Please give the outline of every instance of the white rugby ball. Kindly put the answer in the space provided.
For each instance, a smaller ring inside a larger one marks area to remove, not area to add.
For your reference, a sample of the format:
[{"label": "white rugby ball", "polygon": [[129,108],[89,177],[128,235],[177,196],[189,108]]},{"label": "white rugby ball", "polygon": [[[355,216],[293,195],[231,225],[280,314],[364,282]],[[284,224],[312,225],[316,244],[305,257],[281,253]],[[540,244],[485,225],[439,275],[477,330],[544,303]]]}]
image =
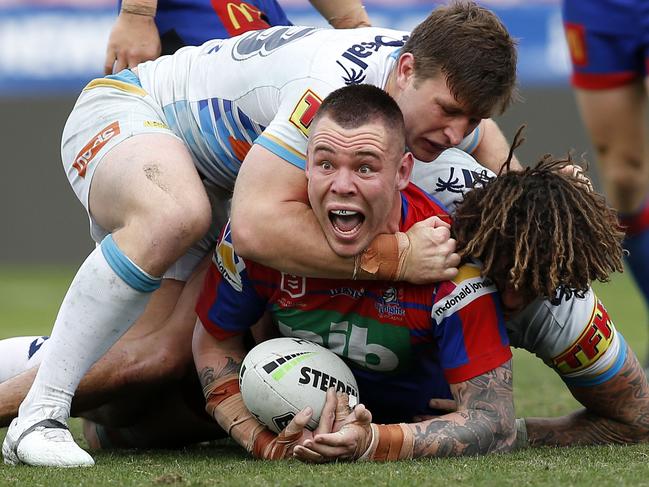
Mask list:
[{"label": "white rugby ball", "polygon": [[284,429],[293,417],[306,406],[313,408],[313,416],[307,427],[312,430],[317,427],[322,409],[325,403],[327,389],[333,387],[338,391],[345,392],[349,395],[350,408],[358,403],[358,387],[352,372],[342,359],[329,350],[315,343],[300,338],[285,337],[268,340],[254,347],[245,357],[240,370],[239,379],[240,389],[244,403],[248,409],[258,420],[277,433]]}]

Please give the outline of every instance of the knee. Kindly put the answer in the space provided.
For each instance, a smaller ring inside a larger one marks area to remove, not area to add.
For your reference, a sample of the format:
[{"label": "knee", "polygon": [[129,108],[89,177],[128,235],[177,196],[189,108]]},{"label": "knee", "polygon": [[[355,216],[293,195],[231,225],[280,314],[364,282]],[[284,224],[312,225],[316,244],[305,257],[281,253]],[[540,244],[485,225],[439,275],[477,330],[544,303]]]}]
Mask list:
[{"label": "knee", "polygon": [[641,154],[636,154],[632,151],[624,148],[618,149],[601,145],[598,149],[598,158],[600,162],[605,185],[613,204],[620,210],[624,212],[634,212],[644,199],[646,190],[647,174],[647,168]]},{"label": "knee", "polygon": [[158,212],[155,218],[155,225],[165,234],[180,245],[188,247],[197,241],[206,234],[210,227],[212,216],[212,212],[206,195],[204,198],[191,198],[184,202],[177,202],[173,205],[170,205],[161,212]]},{"label": "knee", "polygon": [[632,147],[624,145],[620,146],[610,143],[601,143],[596,146],[598,160],[603,166],[605,173],[611,175],[612,177],[617,176],[623,179],[642,172],[644,168],[644,163],[642,147],[639,147],[637,151]]},{"label": "knee", "polygon": [[649,427],[648,418],[644,417],[641,417],[627,424],[627,435],[629,440],[628,443],[645,443],[649,442]]},{"label": "knee", "polygon": [[189,202],[169,205],[143,215],[133,220],[130,233],[133,252],[129,257],[141,264],[141,268],[154,275],[160,275],[208,232],[211,222],[211,210],[206,196],[204,201],[200,199],[193,199]]}]

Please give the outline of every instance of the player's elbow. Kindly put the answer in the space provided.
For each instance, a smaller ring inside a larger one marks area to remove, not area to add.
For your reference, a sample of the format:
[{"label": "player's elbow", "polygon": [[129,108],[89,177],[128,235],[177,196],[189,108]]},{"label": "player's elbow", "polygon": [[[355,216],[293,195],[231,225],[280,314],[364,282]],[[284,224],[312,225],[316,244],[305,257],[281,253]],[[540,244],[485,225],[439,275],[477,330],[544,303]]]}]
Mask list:
[{"label": "player's elbow", "polygon": [[267,233],[266,225],[271,219],[267,211],[268,204],[262,203],[261,198],[253,204],[248,201],[238,201],[234,200],[231,209],[231,220],[230,227],[232,242],[238,256],[253,260],[258,260],[260,256],[264,256],[264,238],[260,237]]},{"label": "player's elbow", "polygon": [[485,433],[480,451],[482,453],[499,453],[512,451],[516,442],[516,423],[513,400],[497,404],[493,404],[487,409],[483,411],[485,421],[483,424],[490,427],[482,429]]},{"label": "player's elbow", "polygon": [[238,256],[252,260],[259,261],[263,261],[264,251],[263,239],[259,238],[259,232],[255,230],[255,225],[247,220],[239,219],[237,224],[231,226],[231,233],[233,245],[236,250]]}]

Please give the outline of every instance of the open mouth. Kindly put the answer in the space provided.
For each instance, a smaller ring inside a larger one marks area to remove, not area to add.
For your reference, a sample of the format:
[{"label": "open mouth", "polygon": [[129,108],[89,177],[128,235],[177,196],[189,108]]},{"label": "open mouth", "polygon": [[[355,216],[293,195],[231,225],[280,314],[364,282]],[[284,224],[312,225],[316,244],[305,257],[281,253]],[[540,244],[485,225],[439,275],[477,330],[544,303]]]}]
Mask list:
[{"label": "open mouth", "polygon": [[361,213],[357,211],[341,209],[329,210],[329,218],[335,230],[343,236],[351,236],[357,231],[365,220],[365,216]]}]

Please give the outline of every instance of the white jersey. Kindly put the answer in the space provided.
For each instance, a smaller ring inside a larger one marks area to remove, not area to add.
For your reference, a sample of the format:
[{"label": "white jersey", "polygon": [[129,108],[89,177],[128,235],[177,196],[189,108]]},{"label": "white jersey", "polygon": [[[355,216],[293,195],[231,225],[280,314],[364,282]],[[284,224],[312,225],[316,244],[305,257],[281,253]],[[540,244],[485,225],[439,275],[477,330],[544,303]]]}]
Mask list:
[{"label": "white jersey", "polygon": [[[511,346],[525,349],[536,355],[558,372],[567,384],[578,386],[592,386],[606,381],[618,372],[626,359],[626,345],[622,336],[615,328],[604,307],[592,290],[581,296],[562,288],[552,300],[536,300],[505,324]],[[464,194],[487,180],[496,177],[494,173],[477,163],[474,158],[462,151],[451,149],[446,151],[432,163],[416,163],[412,178],[415,183],[443,203],[452,213]]]},{"label": "white jersey", "polygon": [[280,26],[224,40],[212,40],[198,47],[185,47],[172,56],[165,56],[138,66],[138,75],[142,87],[163,109],[168,126],[183,139],[192,152],[199,171],[210,180],[226,188],[232,187],[245,152],[254,143],[260,144],[278,156],[299,167],[304,168],[308,128],[323,98],[332,91],[347,84],[364,83],[384,87],[398,51],[408,37],[407,32],[376,28],[340,30]]},{"label": "white jersey", "polygon": [[[224,211],[242,161],[254,142],[297,167],[304,168],[308,131],[312,120],[324,97],[337,88],[350,84],[365,83],[384,88],[399,51],[409,36],[407,32],[376,28],[340,30],[280,26],[262,31],[250,32],[231,39],[209,41],[201,46],[184,48],[172,55],[138,65],[136,74],[128,70],[92,81],[81,94],[67,122],[62,139],[62,161],[72,187],[86,209],[93,175],[105,154],[127,138],[144,133],[163,133],[178,137],[185,143],[214,203],[213,215]],[[213,244],[218,232],[212,231],[165,275],[175,279],[186,279],[200,259]],[[108,232],[99,225],[88,211],[93,239],[99,243]],[[480,130],[476,129],[460,144],[464,150],[473,150],[480,139]]]},{"label": "white jersey", "polygon": [[[332,91],[345,85],[362,83],[384,88],[401,48],[409,36],[408,32],[379,28],[367,28],[342,30],[279,26],[262,31],[255,31],[230,39],[209,41],[201,46],[183,48],[172,56],[165,56],[138,66],[138,74],[142,87],[163,109],[167,124],[188,146],[194,157],[197,168],[208,179],[226,189],[231,189],[244,155],[253,143],[259,144],[297,167],[304,168],[308,131],[312,120],[323,99]],[[460,144],[463,149],[472,150],[479,139],[479,131],[474,131]]]}]

